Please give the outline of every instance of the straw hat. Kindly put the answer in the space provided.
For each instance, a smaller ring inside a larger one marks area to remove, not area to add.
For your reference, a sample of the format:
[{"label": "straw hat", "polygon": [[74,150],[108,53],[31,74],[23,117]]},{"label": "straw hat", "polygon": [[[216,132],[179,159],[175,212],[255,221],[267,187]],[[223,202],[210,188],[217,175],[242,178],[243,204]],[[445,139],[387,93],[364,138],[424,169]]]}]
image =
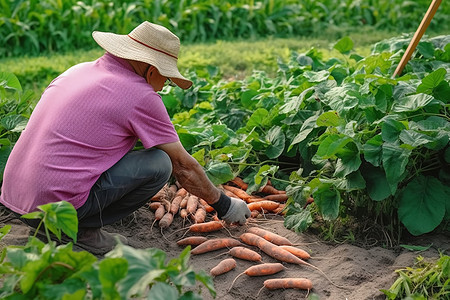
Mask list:
[{"label": "straw hat", "polygon": [[94,31],[92,35],[95,41],[104,49],[108,52],[118,57],[147,63],[156,67],[162,76],[168,77],[176,84],[183,89],[191,88],[192,82],[181,75],[177,67],[177,62],[180,45],[179,38],[166,28],[162,26],[145,21],[127,35],[122,35],[111,33]]}]

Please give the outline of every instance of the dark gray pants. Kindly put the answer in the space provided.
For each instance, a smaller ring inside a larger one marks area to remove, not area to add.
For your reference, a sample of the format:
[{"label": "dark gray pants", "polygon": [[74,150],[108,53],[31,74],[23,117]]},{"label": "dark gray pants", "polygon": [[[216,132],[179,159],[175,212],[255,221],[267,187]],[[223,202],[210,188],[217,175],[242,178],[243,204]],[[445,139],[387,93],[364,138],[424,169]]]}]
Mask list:
[{"label": "dark gray pants", "polygon": [[[168,181],[172,172],[172,166],[170,158],[163,150],[153,149],[149,149],[129,152],[125,156],[109,169],[102,174],[91,189],[86,203],[77,210],[79,222],[79,228],[94,227],[101,227],[105,225],[111,224],[129,215],[149,201],[151,197],[157,193]],[[20,219],[33,227],[37,227],[40,220],[34,219]]]}]

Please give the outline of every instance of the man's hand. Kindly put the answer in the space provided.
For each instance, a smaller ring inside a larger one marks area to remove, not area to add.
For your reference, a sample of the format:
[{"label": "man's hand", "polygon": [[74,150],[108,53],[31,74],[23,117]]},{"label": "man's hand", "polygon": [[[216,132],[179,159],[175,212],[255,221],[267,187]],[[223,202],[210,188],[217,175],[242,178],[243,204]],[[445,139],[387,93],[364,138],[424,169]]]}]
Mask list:
[{"label": "man's hand", "polygon": [[240,223],[238,224],[243,225],[246,223],[246,219],[250,217],[251,213],[247,205],[243,200],[234,198],[231,197],[231,202],[228,210],[224,216],[222,218],[225,222],[230,224],[233,223]]}]

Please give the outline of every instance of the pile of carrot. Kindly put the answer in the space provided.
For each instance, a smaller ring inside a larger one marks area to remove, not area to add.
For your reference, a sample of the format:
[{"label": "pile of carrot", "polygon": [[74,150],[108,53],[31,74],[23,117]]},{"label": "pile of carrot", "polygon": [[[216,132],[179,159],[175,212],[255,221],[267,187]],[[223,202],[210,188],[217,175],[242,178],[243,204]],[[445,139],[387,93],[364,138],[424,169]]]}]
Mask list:
[{"label": "pile of carrot", "polygon": [[[167,228],[172,224],[174,217],[178,215],[185,221],[191,222],[195,224],[207,223],[217,230],[223,228],[223,224],[218,222],[214,209],[203,199],[191,194],[184,189],[176,184],[168,184],[149,200],[149,208],[155,212],[155,222],[158,222],[160,228]],[[246,202],[248,207],[252,213],[251,218],[259,218],[267,214],[284,214],[285,203],[288,198],[285,191],[278,190],[271,185],[270,181],[257,192],[250,195],[246,192],[248,185],[239,177],[235,177],[234,179],[221,186],[224,193],[231,197],[237,198]],[[193,232],[204,232],[208,226],[204,225],[189,229]]]},{"label": "pile of carrot", "polygon": [[[215,238],[211,239],[201,236],[191,236],[180,240],[176,243],[181,246],[190,245],[193,247],[192,254],[195,255],[203,254],[221,249],[229,249],[228,251],[219,255],[227,254],[231,256],[219,262],[215,267],[210,270],[210,274],[215,277],[226,273],[236,268],[236,259],[242,259],[256,264],[249,267],[241,273],[237,275],[230,285],[229,290],[231,290],[237,279],[243,275],[251,277],[258,276],[270,276],[287,269],[282,263],[300,264],[311,267],[318,270],[316,267],[305,261],[311,258],[310,254],[306,251],[296,247],[286,238],[279,235],[258,227],[250,227],[239,238],[242,242],[232,238]],[[272,278],[265,281],[262,288],[271,289],[281,289],[294,288],[298,289],[311,290],[313,286],[311,281],[306,278]],[[253,246],[260,250],[269,256],[279,261],[276,263],[267,263],[263,262],[262,257],[259,253],[249,248]],[[202,231],[206,233],[209,231]]]}]

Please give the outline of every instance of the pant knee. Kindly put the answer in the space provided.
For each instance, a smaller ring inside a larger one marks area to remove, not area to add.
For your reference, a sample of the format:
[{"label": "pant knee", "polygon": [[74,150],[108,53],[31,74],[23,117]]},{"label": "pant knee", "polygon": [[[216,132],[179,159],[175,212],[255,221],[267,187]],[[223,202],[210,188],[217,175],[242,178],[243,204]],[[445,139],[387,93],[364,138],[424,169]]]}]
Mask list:
[{"label": "pant knee", "polygon": [[159,149],[154,149],[155,153],[153,153],[152,161],[151,163],[154,167],[156,172],[157,172],[159,178],[163,179],[164,183],[168,181],[172,173],[172,163],[170,158],[168,154],[165,152]]}]

